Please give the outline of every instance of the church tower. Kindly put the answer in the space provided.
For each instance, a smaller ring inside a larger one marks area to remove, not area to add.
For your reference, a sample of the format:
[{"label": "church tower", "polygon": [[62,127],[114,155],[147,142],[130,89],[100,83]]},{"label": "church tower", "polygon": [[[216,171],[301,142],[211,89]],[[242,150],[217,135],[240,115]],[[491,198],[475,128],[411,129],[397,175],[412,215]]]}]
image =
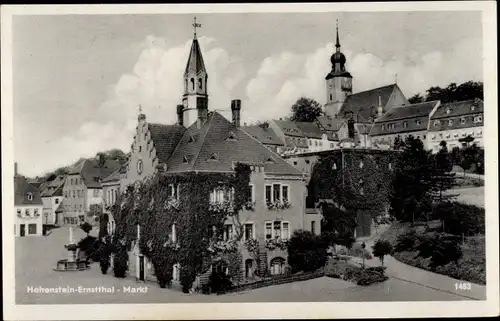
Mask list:
[{"label": "church tower", "polygon": [[[208,111],[208,101],[207,84],[208,76],[205,67],[200,47],[197,39],[196,28],[201,27],[201,24],[196,23],[196,17],[193,24],[194,30],[194,36],[184,75],[184,87],[182,115],[182,122],[183,126],[188,127],[195,123],[199,117],[202,122],[207,119]],[[178,109],[178,114],[182,111]]]},{"label": "church tower", "polygon": [[337,20],[336,48],[336,52],[331,57],[331,61],[332,67],[331,71],[327,74],[326,78],[327,97],[323,112],[327,115],[333,118],[337,117],[342,106],[347,96],[352,94],[352,75],[345,69],[346,58],[340,51],[340,45],[338,27],[338,22]]}]

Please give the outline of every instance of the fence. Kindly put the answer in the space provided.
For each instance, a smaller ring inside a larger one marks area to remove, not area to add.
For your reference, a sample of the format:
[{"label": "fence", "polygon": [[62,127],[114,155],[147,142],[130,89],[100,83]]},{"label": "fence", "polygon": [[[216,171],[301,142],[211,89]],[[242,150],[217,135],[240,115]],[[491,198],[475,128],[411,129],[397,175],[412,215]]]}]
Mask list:
[{"label": "fence", "polygon": [[256,282],[243,284],[236,286],[227,292],[238,292],[247,290],[251,290],[259,288],[264,287],[283,284],[295,282],[308,280],[316,278],[323,277],[325,274],[323,267],[317,271],[300,274],[285,276],[281,276],[273,277],[269,279],[261,280]]}]

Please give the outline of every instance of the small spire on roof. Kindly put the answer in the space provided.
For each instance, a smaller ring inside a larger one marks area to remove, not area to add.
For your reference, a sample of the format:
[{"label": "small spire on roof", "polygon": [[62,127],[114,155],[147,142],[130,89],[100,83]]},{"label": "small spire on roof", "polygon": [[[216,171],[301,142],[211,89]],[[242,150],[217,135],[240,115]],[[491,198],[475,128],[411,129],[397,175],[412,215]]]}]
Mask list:
[{"label": "small spire on roof", "polygon": [[339,37],[338,24],[338,19],[335,21],[337,22],[336,25],[336,47],[338,50],[341,46],[340,45]]}]

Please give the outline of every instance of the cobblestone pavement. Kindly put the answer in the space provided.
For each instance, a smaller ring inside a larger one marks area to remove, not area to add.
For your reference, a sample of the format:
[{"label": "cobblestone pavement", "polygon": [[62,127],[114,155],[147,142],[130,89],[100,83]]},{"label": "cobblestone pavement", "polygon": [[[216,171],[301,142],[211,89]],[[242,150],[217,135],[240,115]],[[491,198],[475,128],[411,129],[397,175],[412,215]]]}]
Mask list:
[{"label": "cobblestone pavement", "polygon": [[[58,259],[67,258],[67,252],[63,246],[68,241],[68,228],[60,228],[52,231],[50,236],[16,238],[16,304],[81,304],[112,303],[179,303],[212,302],[306,302],[316,301],[320,302],[331,301],[405,301],[464,300],[465,298],[458,295],[437,290],[393,278],[383,283],[365,287],[360,287],[348,282],[326,277],[305,281],[274,286],[243,292],[226,295],[218,295],[183,294],[177,289],[161,289],[157,284],[137,282],[131,276],[125,279],[115,278],[112,274],[102,275],[98,265],[94,263],[89,270],[77,272],[57,272],[53,270]],[[76,293],[28,293],[31,288],[36,289],[40,287],[47,288],[74,288]],[[114,293],[78,293],[78,289],[102,287],[109,288],[115,288]],[[75,229],[75,237],[76,241],[85,235],[82,231]],[[127,293],[128,288],[133,289],[143,289],[138,293]]]}]

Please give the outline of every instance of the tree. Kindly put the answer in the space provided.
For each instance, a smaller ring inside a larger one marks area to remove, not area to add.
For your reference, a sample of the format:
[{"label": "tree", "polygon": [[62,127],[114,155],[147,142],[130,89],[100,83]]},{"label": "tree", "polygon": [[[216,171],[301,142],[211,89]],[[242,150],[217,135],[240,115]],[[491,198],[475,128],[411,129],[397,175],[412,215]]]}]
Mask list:
[{"label": "tree", "polygon": [[408,99],[408,101],[410,104],[414,104],[423,102],[425,101],[425,97],[424,97],[418,93]]},{"label": "tree", "polygon": [[80,227],[87,235],[88,237],[88,235],[92,229],[92,225],[91,225],[87,222],[85,222],[81,224]]},{"label": "tree", "polygon": [[439,202],[443,201],[443,192],[449,189],[453,186],[455,178],[455,174],[451,173],[453,165],[452,166],[451,156],[448,152],[447,145],[445,141],[440,142],[440,149],[434,157],[433,189],[434,193],[433,199]]},{"label": "tree", "polygon": [[288,261],[293,273],[301,271],[307,272],[316,270],[325,265],[327,259],[326,248],[324,243],[319,236],[314,235],[311,231],[295,230],[287,245],[288,255]]},{"label": "tree", "polygon": [[416,139],[411,135],[406,138],[400,158],[395,168],[394,178],[392,181],[392,188],[390,198],[390,212],[392,216],[401,221],[409,221],[414,223],[416,219],[420,219],[422,214],[429,212],[431,205],[432,179],[433,173],[431,152],[424,149],[424,145],[420,139]]},{"label": "tree", "polygon": [[391,244],[389,241],[385,240],[377,240],[375,244],[373,246],[373,256],[378,257],[380,260],[383,267],[384,261],[384,257],[385,255],[389,255],[391,254],[393,249]]},{"label": "tree", "polygon": [[101,217],[103,212],[102,205],[100,204],[91,204],[89,207],[89,211],[87,212],[87,216],[90,217]]},{"label": "tree", "polygon": [[400,135],[397,135],[394,140],[393,147],[395,150],[399,150],[403,148],[404,146],[404,141],[402,140]]},{"label": "tree", "polygon": [[344,209],[338,207],[338,205],[323,203],[320,205],[323,218],[322,227],[322,231],[326,231],[322,235],[324,242],[329,246],[333,246],[335,250],[335,245],[342,245],[350,249],[355,240],[353,236],[354,235],[354,231],[357,225],[356,216],[352,213],[348,212]]},{"label": "tree", "polygon": [[321,104],[311,98],[301,97],[294,104],[291,109],[292,110],[291,121],[302,122],[311,122],[315,121],[318,116],[322,115]]}]

